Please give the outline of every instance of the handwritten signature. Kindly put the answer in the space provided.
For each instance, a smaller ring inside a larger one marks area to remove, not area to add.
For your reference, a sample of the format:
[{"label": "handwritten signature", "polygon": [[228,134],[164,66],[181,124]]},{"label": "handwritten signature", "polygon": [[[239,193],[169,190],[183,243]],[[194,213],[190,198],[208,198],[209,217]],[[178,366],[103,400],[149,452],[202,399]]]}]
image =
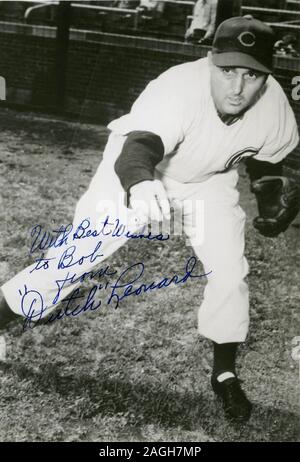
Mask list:
[{"label": "handwritten signature", "polygon": [[[142,262],[138,262],[126,268],[112,281],[94,284],[87,294],[82,293],[86,291],[80,287],[72,291],[70,295],[61,300],[60,299],[62,289],[68,285],[81,282],[88,276],[91,280],[97,277],[114,276],[118,273],[112,270],[107,266],[98,271],[85,273],[78,278],[75,272],[72,274],[68,273],[62,280],[55,280],[57,287],[57,292],[53,300],[53,305],[61,302],[62,307],[47,317],[43,322],[47,324],[66,317],[74,317],[88,311],[97,311],[102,305],[102,300],[95,300],[97,293],[102,290],[108,290],[108,296],[104,304],[113,306],[116,310],[122,301],[128,297],[135,296],[176,285],[184,284],[189,280],[198,280],[213,273],[211,272],[200,274],[194,274],[197,261],[193,255],[186,262],[183,274],[176,273],[171,276],[165,276],[161,277],[156,281],[152,281],[147,283],[143,282],[143,277],[145,270],[145,264]],[[19,291],[21,298],[21,309],[25,319],[23,325],[23,329],[32,328],[41,321],[43,317],[47,315],[48,308],[45,304],[41,293],[24,285],[23,289]]]},{"label": "handwritten signature", "polygon": [[147,233],[147,225],[144,225],[138,233],[134,233],[127,229],[125,225],[120,222],[119,218],[110,221],[110,217],[107,215],[104,221],[99,222],[99,229],[92,229],[90,219],[86,218],[82,220],[75,230],[73,224],[61,225],[58,229],[54,229],[50,231],[45,230],[42,225],[38,224],[33,227],[31,231],[31,235],[32,241],[30,249],[30,253],[34,253],[36,251],[43,251],[52,247],[56,248],[68,245],[73,241],[80,239],[90,238],[94,238],[102,236],[120,237],[124,237],[128,239],[145,239],[148,241],[164,241],[169,239],[169,234],[164,235],[160,233],[158,234],[153,234],[149,231]]}]

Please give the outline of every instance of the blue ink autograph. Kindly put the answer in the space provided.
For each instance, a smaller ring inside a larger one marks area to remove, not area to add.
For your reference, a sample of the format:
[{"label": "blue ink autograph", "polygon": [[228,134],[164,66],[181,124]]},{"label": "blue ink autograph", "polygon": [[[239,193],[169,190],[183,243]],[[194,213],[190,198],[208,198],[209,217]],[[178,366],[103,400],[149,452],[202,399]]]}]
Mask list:
[{"label": "blue ink autograph", "polygon": [[[76,260],[75,259],[74,255],[76,251],[76,246],[74,245],[67,248],[61,255],[58,262],[57,267],[58,270],[61,270],[75,266],[81,265],[86,262],[90,263],[94,263],[97,259],[104,256],[104,254],[98,252],[102,245],[102,241],[99,241],[96,245],[94,249],[90,254],[82,256]],[[56,259],[56,257],[51,258],[45,257],[44,252],[39,259],[38,257],[35,261],[35,266],[31,269],[30,274],[34,272],[34,271],[38,271],[42,269],[47,270],[49,269],[49,262]]]},{"label": "blue ink autograph", "polygon": [[53,247],[56,248],[68,245],[70,241],[74,241],[78,239],[93,238],[101,236],[122,237],[129,239],[145,239],[148,241],[164,241],[169,239],[169,234],[164,235],[160,233],[158,234],[153,234],[149,231],[147,233],[147,225],[144,225],[138,233],[133,233],[122,224],[118,218],[110,222],[109,216],[106,216],[105,220],[99,223],[100,226],[98,230],[92,229],[91,228],[90,218],[84,218],[75,230],[72,224],[64,225],[60,226],[58,229],[54,229],[50,232],[45,230],[42,226],[38,224],[32,228],[31,233],[32,243],[30,249],[30,253],[34,253],[36,251],[43,251]]},{"label": "blue ink autograph", "polygon": [[[124,269],[114,282],[107,282],[94,285],[89,291],[87,296],[82,294],[82,290],[77,288],[68,296],[60,302],[64,306],[47,318],[44,323],[49,323],[66,317],[77,316],[86,311],[95,311],[102,306],[102,300],[95,301],[95,296],[97,292],[103,289],[109,289],[110,292],[106,301],[106,305],[112,305],[116,310],[119,306],[121,301],[130,296],[138,296],[144,293],[166,288],[172,285],[177,285],[186,283],[189,279],[196,280],[204,277],[210,275],[212,271],[201,274],[194,274],[197,259],[191,256],[186,263],[184,275],[174,274],[173,276],[163,277],[158,281],[153,281],[147,284],[141,280],[145,270],[145,266],[143,262],[138,262]],[[21,297],[21,309],[25,318],[23,326],[23,329],[34,327],[44,316],[48,308],[44,303],[42,295],[34,289],[30,289],[25,285],[23,291],[19,290]],[[93,279],[96,277],[111,276],[115,276],[116,271],[110,271],[109,265],[94,272],[88,272],[76,278],[76,274],[72,274],[68,273],[64,279],[56,280],[57,288],[57,292],[53,300],[53,305],[59,302],[62,289],[67,285],[77,282],[82,282],[87,277]]]},{"label": "blue ink autograph", "polygon": [[[44,303],[42,295],[37,290],[28,290],[26,284],[24,287],[24,293],[19,290],[20,295],[22,295],[21,308],[23,314],[25,318],[23,324],[23,330],[35,327],[36,325],[42,318],[47,309]],[[95,301],[93,299],[98,288],[95,284],[86,298],[85,303],[81,306],[77,305],[72,311],[68,311],[70,307],[70,303],[75,300],[86,297],[80,294],[80,289],[78,288],[73,291],[70,296],[65,298],[62,302],[66,304],[63,313],[60,309],[53,317],[52,313],[45,323],[50,323],[57,319],[61,319],[66,316],[76,316],[88,310],[93,311],[97,310],[101,305],[101,301],[96,305],[94,305]]]}]

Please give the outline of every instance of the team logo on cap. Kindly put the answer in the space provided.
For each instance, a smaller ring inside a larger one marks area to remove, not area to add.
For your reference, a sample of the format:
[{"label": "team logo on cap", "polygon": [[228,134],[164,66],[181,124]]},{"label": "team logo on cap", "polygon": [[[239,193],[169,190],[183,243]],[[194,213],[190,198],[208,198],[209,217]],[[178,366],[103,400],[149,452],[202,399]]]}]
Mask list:
[{"label": "team logo on cap", "polygon": [[252,47],[254,46],[256,42],[256,38],[254,34],[252,32],[246,31],[244,32],[242,32],[237,38],[242,45],[246,47]]}]

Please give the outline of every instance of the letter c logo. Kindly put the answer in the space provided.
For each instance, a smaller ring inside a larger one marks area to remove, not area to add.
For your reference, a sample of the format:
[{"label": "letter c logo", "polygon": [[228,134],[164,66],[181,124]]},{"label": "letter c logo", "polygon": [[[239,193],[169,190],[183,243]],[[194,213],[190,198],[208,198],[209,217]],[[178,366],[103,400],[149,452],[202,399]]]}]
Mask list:
[{"label": "letter c logo", "polygon": [[244,32],[242,32],[237,38],[242,45],[246,47],[252,47],[254,46],[256,42],[256,38],[254,34],[252,32],[246,31]]}]

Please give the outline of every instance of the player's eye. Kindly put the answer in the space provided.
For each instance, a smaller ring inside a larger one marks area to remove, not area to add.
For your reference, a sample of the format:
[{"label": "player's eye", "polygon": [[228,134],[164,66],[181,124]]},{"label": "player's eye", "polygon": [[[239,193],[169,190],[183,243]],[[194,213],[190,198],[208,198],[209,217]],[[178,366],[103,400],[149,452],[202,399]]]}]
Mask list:
[{"label": "player's eye", "polygon": [[231,68],[223,67],[221,68],[223,73],[224,74],[227,76],[231,76],[234,75],[234,70]]},{"label": "player's eye", "polygon": [[258,76],[258,73],[257,73],[253,71],[249,71],[248,73],[247,71],[246,78],[249,80],[256,80]]}]

